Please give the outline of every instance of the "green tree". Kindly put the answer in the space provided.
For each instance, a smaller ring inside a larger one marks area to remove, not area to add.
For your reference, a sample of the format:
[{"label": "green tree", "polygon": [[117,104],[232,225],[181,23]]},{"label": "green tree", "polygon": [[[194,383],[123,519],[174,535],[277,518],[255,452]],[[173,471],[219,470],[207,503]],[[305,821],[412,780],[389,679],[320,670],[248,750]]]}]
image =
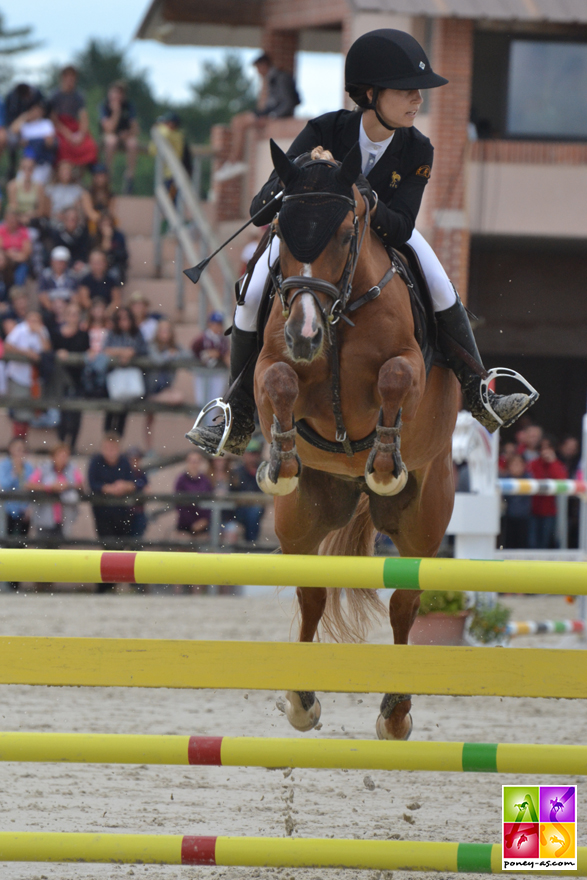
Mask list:
[{"label": "green tree", "polygon": [[189,140],[195,142],[203,143],[209,141],[211,127],[216,124],[227,124],[238,113],[253,109],[256,105],[256,97],[253,83],[246,75],[241,61],[235,53],[227,53],[220,63],[206,62],[201,80],[191,84],[192,101],[176,108],[180,115]]},{"label": "green tree", "polygon": [[30,38],[33,32],[32,26],[25,26],[14,28],[6,28],[4,14],[0,11],[0,85],[5,86],[12,78],[14,71],[12,64],[7,59],[17,54],[29,51],[41,45],[38,41],[31,40]]}]

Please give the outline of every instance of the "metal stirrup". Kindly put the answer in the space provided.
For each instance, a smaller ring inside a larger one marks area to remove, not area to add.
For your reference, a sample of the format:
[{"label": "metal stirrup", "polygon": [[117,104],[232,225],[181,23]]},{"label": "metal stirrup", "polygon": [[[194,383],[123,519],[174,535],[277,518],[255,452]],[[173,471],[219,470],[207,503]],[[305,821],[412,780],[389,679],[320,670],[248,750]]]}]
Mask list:
[{"label": "metal stirrup", "polygon": [[223,450],[230,435],[233,421],[231,405],[220,398],[216,398],[205,405],[197,417],[191,432],[196,430],[200,425],[203,419],[208,413],[217,408],[221,409],[224,416],[224,428],[222,436],[215,450],[212,454],[215,457],[222,457],[224,454]]},{"label": "metal stirrup", "polygon": [[499,378],[511,378],[517,380],[528,390],[530,399],[527,408],[538,399],[539,395],[538,391],[518,372],[509,368],[493,368],[487,371],[487,375],[481,378],[480,385],[480,395],[483,406],[493,418],[497,421],[500,426],[504,426],[504,421],[495,411],[491,405],[489,398],[489,384]]}]

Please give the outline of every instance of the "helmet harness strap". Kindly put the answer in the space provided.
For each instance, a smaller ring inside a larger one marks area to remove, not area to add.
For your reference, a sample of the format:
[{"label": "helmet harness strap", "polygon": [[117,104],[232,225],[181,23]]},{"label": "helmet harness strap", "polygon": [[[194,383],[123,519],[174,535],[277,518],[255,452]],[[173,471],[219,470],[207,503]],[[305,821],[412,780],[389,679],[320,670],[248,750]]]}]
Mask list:
[{"label": "helmet harness strap", "polygon": [[367,109],[373,110],[379,122],[383,127],[389,131],[395,131],[395,128],[384,121],[377,109],[377,103],[379,95],[380,90],[380,86],[373,86],[373,96],[371,101]]}]

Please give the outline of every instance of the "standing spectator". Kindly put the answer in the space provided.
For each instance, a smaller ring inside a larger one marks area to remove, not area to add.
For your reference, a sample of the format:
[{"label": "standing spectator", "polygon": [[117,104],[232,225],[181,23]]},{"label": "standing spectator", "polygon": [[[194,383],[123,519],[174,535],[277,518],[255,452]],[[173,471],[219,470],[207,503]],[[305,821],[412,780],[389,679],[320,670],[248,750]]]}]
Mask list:
[{"label": "standing spectator", "polygon": [[[179,391],[171,389],[177,375],[175,369],[169,369],[169,363],[187,353],[177,345],[172,324],[167,319],[163,319],[158,322],[154,339],[148,346],[148,354],[151,360],[159,365],[159,370],[150,370],[146,377],[147,392],[149,396],[163,396],[159,398],[170,404],[180,404],[184,402],[183,394]],[[145,425],[147,449],[151,451],[155,417],[155,412],[147,412]]]},{"label": "standing spectator", "polygon": [[71,208],[75,208],[88,220],[97,223],[100,214],[94,210],[89,192],[74,180],[73,167],[71,161],[63,160],[58,164],[56,181],[47,185],[45,189],[50,205],[49,213],[53,227],[57,227],[60,222],[65,220],[65,212]]},{"label": "standing spectator", "polygon": [[[42,322],[40,313],[36,311],[28,311],[25,320],[15,326],[6,337],[5,351],[25,355],[28,362],[11,360],[7,367],[8,384],[10,396],[22,398],[36,397],[40,396],[40,392],[38,368],[42,353],[50,349],[50,343],[48,331]],[[28,426],[34,415],[30,409],[17,409],[12,412],[13,424],[13,432],[15,436],[26,437],[28,430]]]},{"label": "standing spectator", "polygon": [[211,478],[209,461],[201,452],[193,450],[187,454],[185,472],[178,477],[175,484],[174,491],[178,493],[187,493],[195,495],[193,503],[182,502],[177,505],[178,514],[177,527],[178,531],[202,536],[208,532],[211,514],[209,509],[201,508],[197,506],[197,496],[207,493],[212,493],[214,488]]},{"label": "standing spectator", "polygon": [[540,446],[543,436],[543,429],[537,425],[531,424],[521,431],[517,433],[517,437],[520,441],[518,448],[518,452],[523,455],[525,462],[529,463],[540,456]]},{"label": "standing spectator", "polygon": [[[156,120],[156,129],[169,143],[171,147],[189,175],[191,176],[191,157],[186,139],[181,127],[181,119],[179,115],[172,111],[168,111]],[[165,183],[173,198],[175,198],[175,187],[173,183],[173,173],[166,163],[163,169],[163,175]],[[149,146],[149,151],[150,155],[156,155],[157,150],[155,145],[152,142]]]},{"label": "standing spectator", "polygon": [[119,283],[124,284],[126,279],[129,257],[126,244],[126,240],[123,232],[116,228],[112,215],[105,211],[101,216],[97,224],[97,229],[92,244],[93,249],[100,250],[106,254],[109,269],[112,274],[116,273]]},{"label": "standing spectator", "polygon": [[[90,490],[94,496],[123,497],[135,492],[134,474],[127,457],[120,453],[120,437],[114,433],[106,433],[103,438],[100,452],[92,457],[89,465],[88,478]],[[107,506],[93,505],[93,511],[98,538],[114,537],[120,545],[124,545],[124,538],[131,536],[134,517],[130,506]],[[96,593],[105,593],[114,589],[114,583],[105,583],[96,585]]]},{"label": "standing spectator", "polygon": [[104,300],[97,298],[91,301],[88,322],[89,349],[86,355],[84,368],[82,376],[82,384],[84,396],[91,398],[107,398],[106,377],[109,366],[109,357],[103,353],[109,330],[107,326],[107,308]]},{"label": "standing spectator", "polygon": [[71,254],[68,248],[59,245],[51,250],[50,266],[43,270],[39,279],[38,288],[38,295],[39,303],[44,310],[49,311],[51,302],[56,299],[62,299],[69,302],[76,294],[78,283],[75,277],[68,267],[71,259]]},{"label": "standing spectator", "polygon": [[[532,504],[532,497],[523,495],[504,495],[505,511],[503,518],[501,531],[503,547],[507,549],[526,549],[528,545],[528,535]],[[528,478],[529,474],[524,458],[520,454],[515,454],[510,457],[507,468],[503,476],[518,479]]]},{"label": "standing spectator", "polygon": [[[208,317],[206,330],[195,339],[191,346],[193,354],[201,366],[209,369],[222,366],[229,367],[230,349],[228,339],[224,336],[223,329],[224,317],[221,312],[212,312]],[[208,377],[196,373],[194,387],[194,397],[197,405],[203,404],[209,400],[221,397],[225,389],[227,378],[223,375],[216,375]]]},{"label": "standing spectator", "polygon": [[35,160],[23,154],[20,163],[20,174],[8,183],[7,187],[8,205],[19,217],[24,226],[38,225],[41,217],[44,213],[46,197],[43,185],[34,181],[33,176],[35,168]]},{"label": "standing spectator", "polygon": [[[262,443],[254,437],[249,443],[245,452],[242,457],[242,461],[232,472],[231,488],[233,492],[261,492],[257,484],[256,477],[257,470],[261,462]],[[258,539],[261,519],[264,511],[264,506],[251,505],[237,508],[234,519],[244,527],[245,537],[246,542],[254,542]]]},{"label": "standing spectator", "polygon": [[[112,317],[112,327],[106,338],[104,352],[108,356],[114,359],[121,366],[127,366],[133,356],[146,356],[148,352],[146,343],[140,331],[136,325],[132,314],[128,308],[122,307],[115,310]],[[105,419],[105,432],[114,431],[121,436],[123,435],[128,412],[107,412]]]},{"label": "standing spectator", "polygon": [[108,261],[106,256],[102,251],[94,250],[89,254],[89,271],[81,278],[78,291],[80,303],[84,309],[89,309],[92,300],[98,297],[106,302],[111,309],[119,308],[121,301],[121,289],[118,278],[114,272],[108,268]]},{"label": "standing spectator", "polygon": [[78,275],[86,270],[90,252],[90,237],[87,225],[80,214],[77,208],[73,207],[64,211],[62,220],[53,227],[52,239],[54,247],[66,247],[70,252],[70,268]]},{"label": "standing spectator", "polygon": [[61,392],[64,399],[60,415],[60,422],[58,428],[59,440],[68,442],[70,450],[75,453],[76,443],[80,428],[82,413],[78,410],[67,410],[65,400],[83,397],[82,382],[83,366],[68,365],[64,364],[70,353],[84,354],[88,351],[90,343],[87,330],[81,328],[81,312],[78,303],[69,303],[65,309],[63,322],[59,328],[55,328],[51,336],[56,358],[61,364],[61,373],[63,380]]},{"label": "standing spectator", "polygon": [[133,315],[136,324],[139,328],[146,342],[150,343],[154,340],[157,328],[161,315],[150,313],[150,300],[141,291],[133,291],[129,299],[129,308]]},{"label": "standing spectator", "polygon": [[18,213],[9,205],[5,211],[4,222],[0,224],[0,246],[5,252],[8,259],[12,265],[14,281],[17,285],[23,285],[28,275],[28,262],[32,254],[32,244],[28,230],[21,222]]},{"label": "standing spectator", "polygon": [[[141,466],[144,455],[143,451],[137,447],[130,447],[127,451],[126,455],[131,465],[136,492],[143,493],[149,483],[148,476]],[[131,536],[137,538],[143,538],[147,527],[147,519],[144,504],[138,504],[132,508],[132,515],[133,515]]]},{"label": "standing spectator", "polygon": [[67,159],[75,165],[81,166],[92,165],[97,161],[98,155],[97,145],[89,133],[89,120],[84,98],[77,89],[77,71],[74,66],[68,65],[61,71],[59,88],[50,98],[51,118],[56,128],[58,143],[58,160]]},{"label": "standing spectator", "polygon": [[36,468],[28,481],[28,488],[39,491],[43,491],[54,497],[46,503],[36,503],[33,510],[33,522],[42,537],[68,538],[78,513],[79,491],[83,485],[83,477],[80,471],[70,460],[70,448],[66,443],[60,442],[53,447],[51,460]]},{"label": "standing spectator", "polygon": [[109,87],[107,96],[100,108],[100,122],[103,134],[106,164],[111,169],[116,150],[121,148],[126,154],[126,168],[124,176],[123,193],[132,194],[138,147],[139,128],[134,105],[128,100],[126,83],[119,81],[114,83]]},{"label": "standing spectator", "polygon": [[243,174],[247,171],[248,166],[243,160],[246,134],[254,125],[259,129],[263,128],[267,119],[287,118],[293,116],[294,111],[300,100],[292,74],[275,66],[270,56],[263,52],[253,63],[264,83],[265,101],[256,111],[237,114],[231,121],[232,143],[228,161],[213,175],[216,181],[223,182]]},{"label": "standing spectator", "polygon": [[[578,479],[581,462],[581,452],[579,439],[573,436],[566,436],[559,446],[557,451],[558,457],[566,467],[568,475],[570,479]],[[566,500],[567,508],[568,534],[568,546],[571,548],[578,548],[581,501],[578,497],[570,497]]]},{"label": "standing spectator", "polygon": [[[8,445],[8,456],[0,461],[0,489],[6,492],[24,490],[28,481],[33,474],[34,468],[26,459],[26,448],[24,440],[13,436]],[[8,536],[18,536],[24,538],[28,535],[30,527],[30,505],[22,501],[7,501],[3,504],[6,521],[6,531]],[[19,582],[10,582],[11,589],[18,590]]]},{"label": "standing spectator", "polygon": [[[557,500],[555,496],[532,496],[532,513],[529,529],[529,545],[531,549],[550,549],[555,543]],[[540,443],[538,456],[529,463],[528,469],[531,476],[535,479],[565,479],[567,475],[567,469],[557,458],[553,440],[549,437],[543,437]]]}]

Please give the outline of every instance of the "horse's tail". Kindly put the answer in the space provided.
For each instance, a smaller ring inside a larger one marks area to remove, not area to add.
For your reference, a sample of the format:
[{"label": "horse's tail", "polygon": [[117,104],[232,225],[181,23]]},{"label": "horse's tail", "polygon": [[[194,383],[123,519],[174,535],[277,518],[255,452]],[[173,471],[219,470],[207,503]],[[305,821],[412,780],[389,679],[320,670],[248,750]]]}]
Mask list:
[{"label": "horse's tail", "polygon": [[[341,594],[343,590],[334,588],[327,591],[327,603],[321,622],[321,627],[325,636],[334,641],[355,642],[365,641],[372,625],[385,614],[385,608],[376,591],[367,589],[356,589],[346,590],[347,608],[343,607]],[[355,512],[350,522],[344,527],[329,534],[322,543],[319,550],[320,555],[346,555],[373,556],[376,531],[373,526],[369,509],[369,501],[367,495],[361,495]]]}]

